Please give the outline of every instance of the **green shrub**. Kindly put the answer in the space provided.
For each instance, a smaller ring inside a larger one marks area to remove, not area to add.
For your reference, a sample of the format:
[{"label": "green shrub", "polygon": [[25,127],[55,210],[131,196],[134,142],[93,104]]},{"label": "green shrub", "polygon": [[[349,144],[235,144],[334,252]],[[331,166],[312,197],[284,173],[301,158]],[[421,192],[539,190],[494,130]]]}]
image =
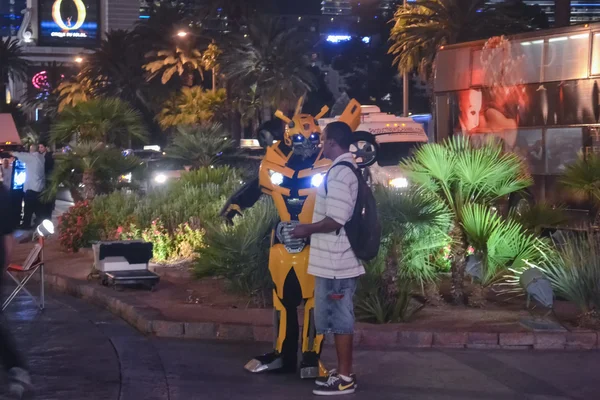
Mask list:
[{"label": "green shrub", "polygon": [[198,249],[198,254],[194,266],[195,275],[199,278],[209,276],[223,276],[229,281],[231,290],[237,293],[251,296],[264,305],[270,301],[270,295],[271,281],[268,269],[268,265],[270,242],[270,233],[277,219],[277,213],[270,197],[259,202],[252,208],[245,211],[243,217],[236,217],[234,225],[216,224],[207,228],[204,240],[205,246]]},{"label": "green shrub", "polygon": [[[595,316],[594,327],[598,328],[598,312],[600,308],[600,237],[591,234],[589,237],[579,236],[568,237],[563,244],[558,245],[553,249],[543,249],[541,258],[536,262],[528,262],[528,267],[538,268],[547,276],[551,283],[556,295],[574,303],[582,313],[581,319],[584,324],[589,316]],[[523,269],[512,269],[512,285],[518,285],[520,274]]]},{"label": "green shrub", "polygon": [[77,203],[71,207],[63,214],[58,219],[58,225],[59,241],[62,248],[69,252],[77,252],[79,249],[90,246],[91,242],[100,239],[98,225],[93,221],[91,205],[88,201],[83,201]]},{"label": "green shrub", "polygon": [[195,249],[202,248],[203,234],[201,230],[192,228],[189,224],[185,223],[180,225],[173,231],[167,230],[160,220],[154,220],[149,228],[140,229],[134,223],[126,227],[118,227],[117,232],[120,240],[136,240],[140,239],[153,244],[153,261],[161,263],[168,262],[174,262],[191,259],[195,253]]},{"label": "green shrub", "polygon": [[113,193],[96,197],[91,204],[92,206],[92,217],[99,230],[99,237],[103,240],[114,239],[117,228],[135,223],[134,211],[136,206],[140,201],[139,196],[121,191],[115,191]]},{"label": "green shrub", "polygon": [[219,168],[203,168],[183,174],[180,180],[172,183],[164,188],[155,191],[149,194],[140,201],[134,212],[135,219],[140,227],[148,227],[155,220],[159,219],[171,233],[183,223],[190,223],[194,228],[199,228],[216,223],[219,219],[219,211],[226,200],[240,185],[240,179],[237,171],[227,167]]}]

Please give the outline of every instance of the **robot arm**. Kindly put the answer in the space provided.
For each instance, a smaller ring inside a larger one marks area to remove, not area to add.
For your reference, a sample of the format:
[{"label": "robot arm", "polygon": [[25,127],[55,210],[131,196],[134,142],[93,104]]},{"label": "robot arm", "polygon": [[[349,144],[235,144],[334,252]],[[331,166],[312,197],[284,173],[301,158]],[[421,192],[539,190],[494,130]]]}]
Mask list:
[{"label": "robot arm", "polygon": [[235,193],[231,196],[219,214],[225,218],[230,222],[231,222],[236,215],[241,215],[241,212],[245,209],[253,206],[258,201],[262,194],[262,192],[259,183],[259,178],[257,177],[243,186]]}]

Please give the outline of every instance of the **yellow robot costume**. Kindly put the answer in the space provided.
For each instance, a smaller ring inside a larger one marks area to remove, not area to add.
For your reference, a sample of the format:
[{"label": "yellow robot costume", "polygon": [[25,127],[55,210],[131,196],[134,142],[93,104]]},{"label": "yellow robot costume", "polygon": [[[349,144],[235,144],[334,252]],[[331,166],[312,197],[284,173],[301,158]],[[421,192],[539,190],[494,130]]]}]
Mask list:
[{"label": "yellow robot costume", "polygon": [[[256,203],[263,193],[272,197],[280,218],[272,234],[268,269],[275,287],[273,292],[275,341],[273,352],[257,357],[246,364],[245,369],[254,373],[275,370],[296,372],[299,330],[297,308],[304,301],[304,318],[302,334],[302,359],[300,365],[301,378],[313,378],[326,373],[319,361],[323,337],[316,334],[314,322],[314,277],[308,274],[309,240],[292,238],[290,232],[299,223],[311,223],[312,219],[317,187],[322,183],[331,161],[322,157],[321,134],[318,121],[329,109],[325,106],[316,117],[300,113],[301,100],[291,120],[278,110],[275,115],[286,123],[283,140],[276,141],[267,148],[259,170],[259,176],[244,186],[230,198],[221,214],[230,220],[237,214]],[[353,99],[339,119],[355,130],[360,122],[360,105]]]}]

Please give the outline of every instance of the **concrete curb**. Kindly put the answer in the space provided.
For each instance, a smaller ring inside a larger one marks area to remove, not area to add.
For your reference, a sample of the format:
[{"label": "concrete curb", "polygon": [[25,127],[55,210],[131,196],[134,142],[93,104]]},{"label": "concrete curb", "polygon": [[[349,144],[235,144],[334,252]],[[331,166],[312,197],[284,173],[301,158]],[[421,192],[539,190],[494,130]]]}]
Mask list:
[{"label": "concrete curb", "polygon": [[[357,329],[354,339],[356,346],[389,349],[414,348],[444,348],[534,350],[599,350],[598,333],[593,331],[557,332],[527,332],[505,333],[475,332],[437,332],[402,330],[390,330],[391,325],[370,325],[369,327]],[[126,294],[92,283],[83,283],[75,279],[46,273],[45,278],[48,286],[57,291],[81,298],[104,308],[123,319],[144,334],[170,338],[209,339],[240,341],[273,342],[273,330],[271,326],[262,326],[228,323],[168,321],[156,310],[130,298]],[[325,342],[328,347],[333,344],[332,338],[327,337]]]}]

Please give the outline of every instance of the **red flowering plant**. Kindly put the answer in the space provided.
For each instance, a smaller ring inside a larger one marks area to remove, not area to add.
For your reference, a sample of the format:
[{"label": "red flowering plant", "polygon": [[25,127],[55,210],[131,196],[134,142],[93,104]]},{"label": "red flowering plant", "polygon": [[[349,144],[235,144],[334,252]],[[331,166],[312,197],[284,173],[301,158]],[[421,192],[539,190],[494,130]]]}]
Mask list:
[{"label": "red flowering plant", "polygon": [[93,241],[100,239],[97,225],[93,220],[91,206],[88,200],[77,202],[74,206],[70,207],[65,213],[58,218],[58,225],[59,241],[62,248],[69,252],[76,252],[81,248],[90,246]]}]

